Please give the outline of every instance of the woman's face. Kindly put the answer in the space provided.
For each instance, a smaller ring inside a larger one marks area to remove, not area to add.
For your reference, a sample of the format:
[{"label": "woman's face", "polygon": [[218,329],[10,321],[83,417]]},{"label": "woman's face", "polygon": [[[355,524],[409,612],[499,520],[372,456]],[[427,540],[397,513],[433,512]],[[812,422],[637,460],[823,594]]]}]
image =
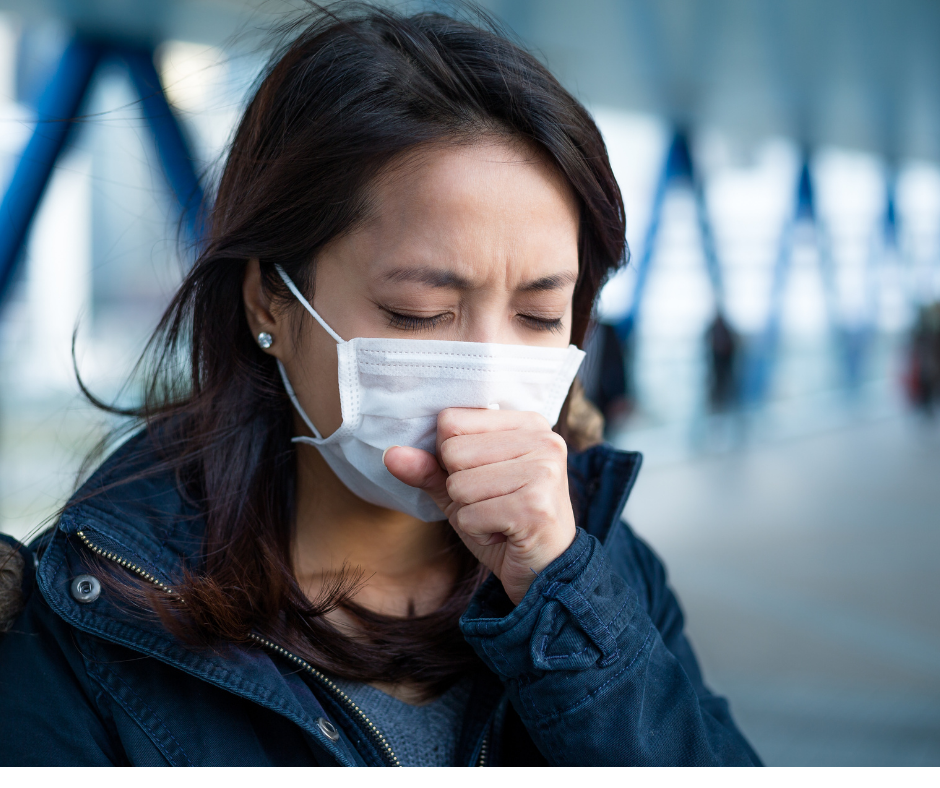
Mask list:
[{"label": "woman's face", "polygon": [[[578,271],[578,207],[567,183],[530,148],[496,140],[469,145],[433,147],[381,180],[372,189],[372,209],[369,219],[353,232],[330,243],[317,260],[313,307],[342,338],[391,337],[564,347],[570,343],[572,298]],[[256,261],[251,263],[245,283],[245,299],[252,332],[269,331],[276,340],[269,351],[283,362],[300,402],[325,437],[342,423],[338,389],[336,343],[302,308],[279,312],[261,293]],[[300,341],[295,343],[294,321],[301,319]]]}]

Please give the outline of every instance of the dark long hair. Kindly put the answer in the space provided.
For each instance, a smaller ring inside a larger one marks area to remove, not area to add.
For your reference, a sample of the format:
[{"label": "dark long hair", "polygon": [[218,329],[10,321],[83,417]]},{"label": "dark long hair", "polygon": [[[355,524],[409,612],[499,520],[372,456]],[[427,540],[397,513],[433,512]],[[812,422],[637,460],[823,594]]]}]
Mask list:
[{"label": "dark long hair", "polygon": [[[579,276],[574,293],[572,342],[582,344],[600,284],[626,256],[623,202],[600,133],[588,113],[533,56],[509,40],[487,17],[473,23],[433,13],[406,16],[368,6],[344,6],[341,12],[316,9],[292,26],[259,83],[234,136],[208,220],[209,231],[202,250],[162,318],[138,370],[145,371],[145,404],[128,412],[145,423],[159,459],[148,472],[175,472],[181,493],[199,509],[205,525],[199,561],[182,574],[173,597],[134,586],[132,578],[112,578],[124,595],[142,598],[172,632],[188,643],[208,645],[221,641],[246,643],[252,631],[275,641],[327,671],[360,681],[415,681],[439,689],[472,667],[475,658],[459,633],[458,619],[484,574],[472,555],[453,539],[460,576],[443,608],[427,616],[398,618],[373,614],[350,602],[349,575],[342,576],[314,602],[306,598],[292,573],[291,550],[295,464],[292,413],[273,358],[259,349],[248,326],[242,301],[242,283],[248,259],[259,259],[264,290],[288,309],[297,309],[274,268],[279,264],[311,298],[317,254],[331,240],[354,229],[368,209],[369,187],[378,173],[426,144],[459,144],[494,135],[520,140],[540,151],[568,182],[580,205]],[[361,623],[362,637],[341,636],[322,616],[341,604]],[[565,435],[567,407],[558,428]]]}]

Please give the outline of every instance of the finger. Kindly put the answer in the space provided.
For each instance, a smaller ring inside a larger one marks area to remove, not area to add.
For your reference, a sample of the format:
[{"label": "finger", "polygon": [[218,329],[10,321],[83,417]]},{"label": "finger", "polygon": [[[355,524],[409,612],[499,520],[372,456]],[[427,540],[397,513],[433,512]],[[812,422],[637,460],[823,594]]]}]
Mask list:
[{"label": "finger", "polygon": [[544,491],[554,491],[561,485],[567,486],[567,477],[563,478],[564,469],[556,462],[546,459],[523,461],[510,461],[478,467],[452,473],[447,477],[446,486],[449,497],[458,504],[467,505],[488,499],[509,495],[527,486],[539,486]]},{"label": "finger", "polygon": [[[523,502],[519,501],[517,495],[512,494],[495,498],[491,498],[459,508],[450,519],[458,533],[477,544],[484,546],[506,539],[518,533],[528,521],[528,515]],[[495,539],[496,536],[502,536],[500,540]]]},{"label": "finger", "polygon": [[525,429],[536,430],[550,430],[552,426],[538,413],[527,411],[493,410],[478,408],[448,408],[438,413],[437,446],[438,450],[443,441],[455,436],[509,430]]},{"label": "finger", "polygon": [[486,558],[486,552],[479,552],[480,548],[487,548],[495,546],[508,541],[507,535],[500,533],[485,534],[471,537],[457,528],[455,531],[460,539],[477,558],[482,563],[488,566],[490,565]]},{"label": "finger", "polygon": [[394,446],[387,448],[383,456],[383,461],[386,467],[393,476],[408,485],[425,491],[445,514],[452,502],[447,492],[446,483],[447,475],[441,467],[434,456],[425,451],[411,447]]},{"label": "finger", "polygon": [[554,458],[563,465],[567,456],[567,447],[563,439],[553,431],[520,429],[495,432],[453,436],[442,442],[438,450],[438,457],[448,472],[452,473],[477,467],[508,461],[537,453]]},{"label": "finger", "polygon": [[[490,545],[503,540],[512,542],[519,548],[543,553],[546,547],[559,553],[571,543],[574,528],[558,528],[557,505],[550,497],[530,487],[525,487],[509,495],[484,500],[464,506],[457,506],[449,519],[457,532],[465,538],[483,546]],[[566,542],[562,549],[557,551],[559,540]]]}]

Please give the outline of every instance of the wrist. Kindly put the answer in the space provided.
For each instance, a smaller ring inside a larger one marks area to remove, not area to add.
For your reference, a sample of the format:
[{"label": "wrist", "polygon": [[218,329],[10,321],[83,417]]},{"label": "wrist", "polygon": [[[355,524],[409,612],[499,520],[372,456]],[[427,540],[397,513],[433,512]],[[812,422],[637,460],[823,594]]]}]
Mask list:
[{"label": "wrist", "polygon": [[519,604],[536,578],[568,550],[575,540],[578,532],[572,523],[570,530],[558,535],[548,544],[542,543],[528,555],[513,559],[509,566],[504,565],[503,570],[499,574],[505,592],[514,605]]}]

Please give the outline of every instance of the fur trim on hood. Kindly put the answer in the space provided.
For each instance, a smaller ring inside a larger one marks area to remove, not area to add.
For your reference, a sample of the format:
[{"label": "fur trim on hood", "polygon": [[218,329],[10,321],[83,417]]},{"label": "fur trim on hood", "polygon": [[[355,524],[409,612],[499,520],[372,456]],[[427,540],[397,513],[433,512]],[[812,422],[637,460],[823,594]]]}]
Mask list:
[{"label": "fur trim on hood", "polygon": [[0,633],[8,631],[25,605],[25,601],[23,592],[25,561],[23,556],[18,549],[4,540],[0,540]]}]

